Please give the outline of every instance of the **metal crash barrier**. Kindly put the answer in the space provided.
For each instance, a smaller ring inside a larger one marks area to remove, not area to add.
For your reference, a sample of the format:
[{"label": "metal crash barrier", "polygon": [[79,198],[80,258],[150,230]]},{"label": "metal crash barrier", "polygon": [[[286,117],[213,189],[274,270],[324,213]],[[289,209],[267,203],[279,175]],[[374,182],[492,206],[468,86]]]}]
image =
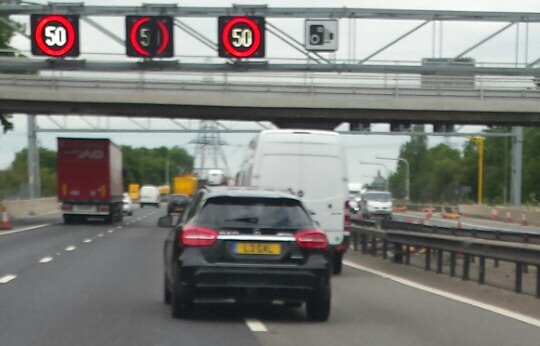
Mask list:
[{"label": "metal crash barrier", "polygon": [[[443,273],[443,256],[446,251],[450,256],[450,276],[456,276],[457,256],[463,257],[462,280],[469,280],[470,266],[475,257],[479,258],[478,273],[478,284],[484,284],[486,272],[486,258],[495,260],[497,265],[499,260],[515,263],[515,275],[514,290],[517,294],[522,292],[522,274],[527,271],[528,265],[536,266],[536,297],[540,299],[540,245],[527,243],[520,243],[509,241],[474,238],[471,234],[465,236],[436,234],[413,230],[408,226],[410,230],[381,229],[381,223],[369,226],[364,222],[351,225],[352,243],[355,251],[361,250],[363,254],[369,253],[375,257],[381,251],[383,259],[387,259],[391,250],[393,262],[410,264],[411,252],[416,248],[423,248],[422,254],[425,258],[424,265],[425,270],[431,271],[432,256],[436,257],[436,273]],[[382,225],[385,229],[390,225]],[[396,222],[391,224],[396,227]]]}]

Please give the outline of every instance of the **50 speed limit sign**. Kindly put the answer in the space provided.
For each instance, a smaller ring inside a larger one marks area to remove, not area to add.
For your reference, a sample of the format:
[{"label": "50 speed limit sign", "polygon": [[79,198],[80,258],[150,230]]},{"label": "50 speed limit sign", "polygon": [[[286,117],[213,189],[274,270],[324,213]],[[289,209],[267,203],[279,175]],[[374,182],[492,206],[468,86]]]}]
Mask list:
[{"label": "50 speed limit sign", "polygon": [[79,55],[79,41],[78,37],[79,21],[79,17],[75,15],[64,16],[64,15],[43,15],[31,14],[32,45],[32,55],[44,55],[54,57],[75,57]]},{"label": "50 speed limit sign", "polygon": [[218,17],[218,27],[219,45],[218,49],[220,57],[247,58],[260,58],[265,56],[265,17]]}]

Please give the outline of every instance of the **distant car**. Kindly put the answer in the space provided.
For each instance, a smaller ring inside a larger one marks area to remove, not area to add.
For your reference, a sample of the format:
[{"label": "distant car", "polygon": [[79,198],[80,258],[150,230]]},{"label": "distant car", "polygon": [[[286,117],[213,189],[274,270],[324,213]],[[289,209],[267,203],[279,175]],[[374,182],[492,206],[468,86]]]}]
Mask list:
[{"label": "distant car", "polygon": [[180,194],[173,194],[169,196],[169,199],[167,209],[167,213],[168,215],[176,213],[182,214],[184,211],[188,205],[191,199],[188,195]]},{"label": "distant car", "polygon": [[133,204],[131,199],[128,193],[123,193],[123,209],[124,215],[129,215],[129,216],[133,215]]},{"label": "distant car", "polygon": [[385,191],[368,191],[363,194],[361,200],[361,209],[362,215],[364,219],[373,219],[371,218],[391,220],[393,216],[393,210],[392,193]]},{"label": "distant car", "polygon": [[[177,318],[190,316],[195,300],[214,299],[233,299],[237,302],[249,302],[270,303],[277,300],[289,307],[299,307],[306,301],[307,316],[312,320],[325,321],[329,318],[331,302],[331,253],[325,233],[319,229],[298,197],[285,192],[247,187],[205,187],[197,192],[181,220],[170,232],[164,247],[165,276],[164,281],[164,302],[172,305],[172,316]],[[165,216],[159,219],[159,227],[172,227],[172,216]]]}]

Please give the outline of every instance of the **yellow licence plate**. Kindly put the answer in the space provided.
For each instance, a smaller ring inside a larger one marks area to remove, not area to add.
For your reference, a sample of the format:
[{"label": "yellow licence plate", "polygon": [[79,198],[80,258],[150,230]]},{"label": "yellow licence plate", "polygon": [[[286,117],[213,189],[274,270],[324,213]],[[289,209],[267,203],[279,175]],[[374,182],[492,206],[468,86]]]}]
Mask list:
[{"label": "yellow licence plate", "polygon": [[236,244],[236,254],[261,255],[281,255],[281,244],[277,243],[246,243],[242,242]]}]

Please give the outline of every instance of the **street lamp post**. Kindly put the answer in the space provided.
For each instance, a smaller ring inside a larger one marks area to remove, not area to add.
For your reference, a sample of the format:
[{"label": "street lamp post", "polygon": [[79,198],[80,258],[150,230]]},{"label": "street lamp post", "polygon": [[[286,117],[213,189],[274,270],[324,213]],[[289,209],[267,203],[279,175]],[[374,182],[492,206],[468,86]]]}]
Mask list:
[{"label": "street lamp post", "polygon": [[368,162],[361,161],[358,163],[366,165],[373,165],[380,166],[384,167],[386,171],[385,188],[388,192],[389,184],[389,177],[390,175],[388,167],[385,165],[380,163]]},{"label": "street lamp post", "polygon": [[483,137],[472,137],[471,140],[476,144],[478,152],[478,187],[477,202],[478,204],[482,204],[483,198],[483,168],[484,146],[484,142],[485,138]]},{"label": "street lamp post", "polygon": [[405,188],[406,196],[405,198],[408,203],[410,200],[410,166],[407,160],[403,158],[391,158],[379,157],[375,157],[378,159],[389,160],[400,161],[405,163],[406,167],[406,175]]}]

